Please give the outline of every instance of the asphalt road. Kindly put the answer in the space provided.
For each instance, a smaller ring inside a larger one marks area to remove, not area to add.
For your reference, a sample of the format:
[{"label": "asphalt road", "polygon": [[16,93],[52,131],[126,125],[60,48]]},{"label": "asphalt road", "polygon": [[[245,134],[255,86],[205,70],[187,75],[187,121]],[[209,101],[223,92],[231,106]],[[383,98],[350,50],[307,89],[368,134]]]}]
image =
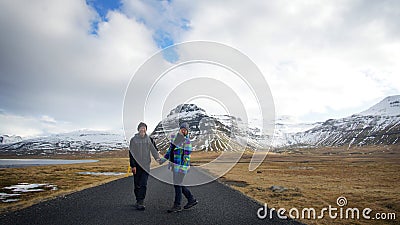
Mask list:
[{"label": "asphalt road", "polygon": [[[191,191],[199,202],[199,204],[190,209],[175,213],[167,213],[167,209],[172,206],[174,195],[173,186],[149,177],[147,194],[145,202],[146,211],[138,211],[132,206],[135,202],[133,194],[133,177],[131,176],[102,185],[51,200],[17,211],[6,214],[0,215],[0,224],[4,225],[9,224],[98,224],[209,224],[298,224],[294,221],[280,220],[275,214],[272,219],[258,219],[257,210],[262,206],[249,198],[225,185],[215,181],[199,186],[190,187]],[[189,179],[202,178],[205,174],[193,168]],[[168,172],[165,167],[160,167],[155,172],[164,173]],[[187,204],[184,196],[182,204]]]}]

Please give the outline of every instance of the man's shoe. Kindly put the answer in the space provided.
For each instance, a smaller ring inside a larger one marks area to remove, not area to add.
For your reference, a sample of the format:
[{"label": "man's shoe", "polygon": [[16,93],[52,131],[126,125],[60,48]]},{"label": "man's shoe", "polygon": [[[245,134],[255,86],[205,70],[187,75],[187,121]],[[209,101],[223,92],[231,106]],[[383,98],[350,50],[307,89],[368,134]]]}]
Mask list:
[{"label": "man's shoe", "polygon": [[188,202],[184,207],[184,209],[188,209],[198,204],[198,202],[199,201],[195,200],[191,202]]},{"label": "man's shoe", "polygon": [[177,212],[183,211],[182,210],[181,206],[174,205],[172,208],[167,210],[168,213]]},{"label": "man's shoe", "polygon": [[142,201],[137,201],[137,203],[135,205],[136,209],[141,211],[145,210],[144,202]]},{"label": "man's shoe", "polygon": [[145,210],[145,206],[143,205],[138,205],[137,204],[136,209],[140,211],[144,211]]}]

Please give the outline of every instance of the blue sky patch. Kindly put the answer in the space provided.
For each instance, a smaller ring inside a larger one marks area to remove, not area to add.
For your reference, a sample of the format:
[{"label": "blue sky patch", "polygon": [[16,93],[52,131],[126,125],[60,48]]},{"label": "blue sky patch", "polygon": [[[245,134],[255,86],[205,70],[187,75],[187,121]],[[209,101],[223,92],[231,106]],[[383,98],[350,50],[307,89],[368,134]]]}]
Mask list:
[{"label": "blue sky patch", "polygon": [[[155,31],[152,37],[158,48],[163,49],[175,44],[174,39],[171,33],[168,29],[176,29],[182,31],[186,31],[190,29],[190,21],[185,18],[177,18],[173,20],[168,20],[167,24],[172,25],[168,28],[162,27],[151,27],[155,25],[151,23],[144,18],[135,17],[137,21],[142,23],[146,26]],[[86,4],[95,9],[100,18],[92,21],[90,33],[95,36],[97,36],[98,28],[99,23],[108,21],[107,14],[110,11],[115,10],[119,10],[122,4],[120,0],[115,1],[99,0],[86,0]],[[163,55],[166,60],[170,62],[176,62],[179,58],[178,54],[174,48],[169,48],[171,49],[166,50]],[[166,9],[164,7],[160,2],[147,2],[159,12],[160,16],[164,13]],[[170,1],[167,2],[170,3]]]},{"label": "blue sky patch", "polygon": [[116,10],[120,8],[121,4],[119,0],[115,1],[99,0],[86,0],[86,4],[94,8],[98,14],[100,18],[100,20],[96,20],[92,21],[91,32],[91,34],[96,35],[97,35],[98,28],[98,24],[103,21],[108,21],[107,16],[108,11]]},{"label": "blue sky patch", "polygon": [[[155,41],[160,49],[163,49],[168,47],[172,45],[174,45],[174,41],[170,34],[167,32],[163,30],[157,30],[153,36],[154,41]],[[178,54],[175,50],[174,48],[169,48],[163,52],[163,56],[167,61],[172,62],[172,63],[177,61],[179,59],[179,55]]]}]

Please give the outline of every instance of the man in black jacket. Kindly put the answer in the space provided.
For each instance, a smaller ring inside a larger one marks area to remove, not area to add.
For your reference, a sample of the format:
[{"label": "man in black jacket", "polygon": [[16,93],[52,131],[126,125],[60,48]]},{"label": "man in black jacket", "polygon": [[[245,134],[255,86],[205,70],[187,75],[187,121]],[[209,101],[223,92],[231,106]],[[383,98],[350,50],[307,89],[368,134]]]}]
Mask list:
[{"label": "man in black jacket", "polygon": [[146,194],[148,176],[149,176],[151,158],[150,157],[150,152],[154,158],[158,162],[160,162],[160,157],[155,143],[153,139],[149,137],[146,133],[147,129],[147,125],[142,122],[137,126],[138,133],[131,138],[130,143],[129,151],[130,163],[134,177],[134,192],[137,202],[134,206],[139,210],[145,210],[144,201]]}]

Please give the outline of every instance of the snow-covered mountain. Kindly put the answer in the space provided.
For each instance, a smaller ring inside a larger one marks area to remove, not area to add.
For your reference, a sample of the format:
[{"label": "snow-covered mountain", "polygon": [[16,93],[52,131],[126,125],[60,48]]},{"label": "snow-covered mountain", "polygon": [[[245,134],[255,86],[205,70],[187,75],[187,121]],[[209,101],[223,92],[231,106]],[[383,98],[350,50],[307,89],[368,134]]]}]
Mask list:
[{"label": "snow-covered mountain", "polygon": [[[278,118],[275,122],[275,127],[273,147],[282,148],[293,146],[317,147],[322,146],[355,146],[383,144],[387,145],[400,144],[400,95],[388,97],[365,111],[340,119],[330,119],[324,122],[306,123],[301,123],[287,116]],[[161,151],[167,150],[169,143],[168,136],[178,130],[178,124],[185,121],[189,123],[191,131],[190,135],[194,149],[198,151],[241,151],[245,148],[258,149],[262,148],[262,143],[268,143],[271,137],[261,135],[260,128],[245,125],[240,119],[230,115],[208,115],[205,110],[200,108],[193,104],[182,104],[171,110],[169,114],[159,123],[151,134]],[[22,140],[20,136],[0,135],[0,154],[13,155],[32,155],[65,154],[79,152],[94,152],[110,150],[123,149],[128,147],[123,132],[109,132],[84,130]]]},{"label": "snow-covered mountain", "polygon": [[[241,120],[229,115],[207,115],[205,110],[193,104],[182,104],[171,110],[167,117],[160,121],[151,135],[155,140],[159,149],[162,150],[166,150],[169,146],[169,141],[168,139],[170,135],[177,132],[179,124],[186,121],[190,127],[190,136],[194,151],[239,151],[244,150],[245,147],[251,148],[260,147],[257,138],[259,138],[256,129],[242,129]],[[249,137],[246,144],[245,138],[247,134]]]},{"label": "snow-covered mountain", "polygon": [[275,126],[273,143],[273,147],[284,147],[290,145],[296,144],[297,143],[293,143],[293,139],[292,136],[297,133],[304,132],[322,124],[322,122],[306,123],[297,121],[293,117],[287,116],[281,116],[275,120]]},{"label": "snow-covered mountain", "polygon": [[22,139],[20,136],[12,135],[0,135],[0,144],[5,144],[18,142],[23,140]]},{"label": "snow-covered mountain", "polygon": [[391,96],[387,97],[380,102],[366,110],[358,114],[358,115],[367,116],[384,116],[395,117],[400,115],[400,95],[394,95],[396,96]]},{"label": "snow-covered mountain", "polygon": [[49,136],[33,138],[0,144],[0,154],[25,155],[33,155],[64,154],[79,152],[91,152],[111,150],[122,149],[127,147],[123,132],[111,132],[87,130],[80,130],[67,133],[54,134]]},{"label": "snow-covered mountain", "polygon": [[290,135],[287,138],[287,145],[314,146],[346,146],[350,147],[355,145],[359,146],[368,145],[373,145],[386,144],[384,145],[400,144],[400,95],[387,97],[367,110],[351,116],[339,119],[330,119],[306,131]]},{"label": "snow-covered mountain", "polygon": [[[152,133],[151,136],[155,139],[158,146],[161,151],[166,150],[169,146],[168,136],[177,131],[179,124],[184,121],[189,123],[190,127],[190,136],[192,140],[194,150],[211,151],[241,151],[246,147],[251,148],[260,147],[259,143],[263,138],[259,135],[260,131],[256,128],[242,129],[243,125],[240,119],[226,115],[218,115],[210,116],[202,109],[193,104],[182,104],[171,110],[167,117],[160,122]],[[57,134],[23,140],[10,141],[0,144],[0,154],[11,155],[41,155],[64,154],[80,152],[95,152],[128,148],[127,143],[122,132],[107,132],[87,130],[81,130],[72,132]],[[247,134],[249,137],[247,144],[245,138]]]}]

